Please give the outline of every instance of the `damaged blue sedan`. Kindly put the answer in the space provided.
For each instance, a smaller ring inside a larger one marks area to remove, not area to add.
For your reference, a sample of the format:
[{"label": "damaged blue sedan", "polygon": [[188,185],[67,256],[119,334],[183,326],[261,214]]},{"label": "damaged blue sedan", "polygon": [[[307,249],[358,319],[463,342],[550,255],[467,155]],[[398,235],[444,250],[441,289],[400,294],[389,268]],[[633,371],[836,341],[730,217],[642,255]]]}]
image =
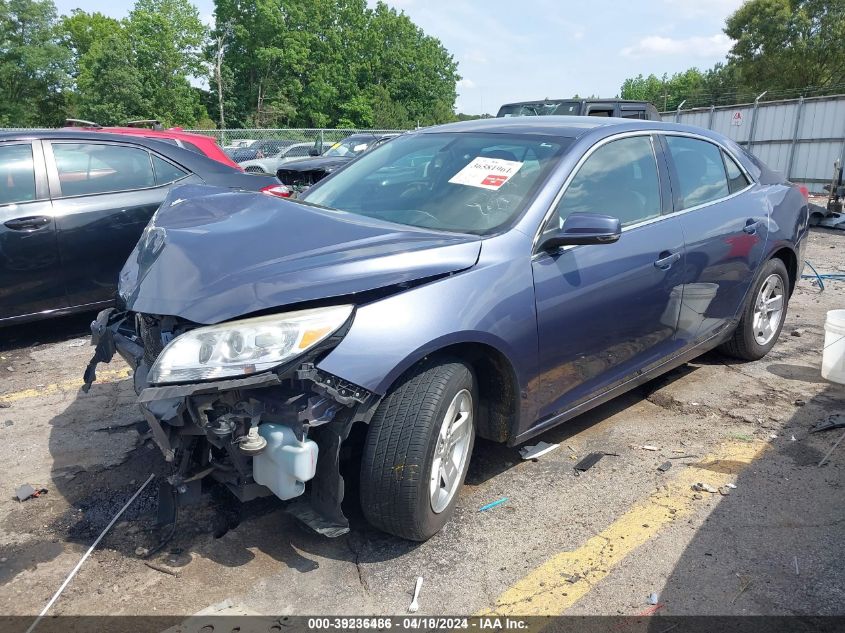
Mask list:
[{"label": "damaged blue sedan", "polygon": [[728,139],[706,130],[651,121],[566,117],[532,117],[474,121],[429,128],[402,135],[354,161],[291,201],[194,185],[175,189],[156,213],[120,275],[118,307],[102,312],[92,326],[96,352],[84,378],[90,387],[97,363],[119,354],[132,366],[139,401],[157,444],[174,470],[169,479],[175,498],[190,496],[206,478],[223,484],[243,501],[271,493],[290,502],[286,509],[324,535],[339,535],[349,530],[342,508],[341,450],[358,424],[366,435],[360,455],[360,500],[364,515],[376,527],[404,538],[423,541],[438,532],[454,511],[476,437],[516,445],[713,348],[748,361],[763,357],[777,341],[802,264],[808,229],[808,206],[802,192]]}]

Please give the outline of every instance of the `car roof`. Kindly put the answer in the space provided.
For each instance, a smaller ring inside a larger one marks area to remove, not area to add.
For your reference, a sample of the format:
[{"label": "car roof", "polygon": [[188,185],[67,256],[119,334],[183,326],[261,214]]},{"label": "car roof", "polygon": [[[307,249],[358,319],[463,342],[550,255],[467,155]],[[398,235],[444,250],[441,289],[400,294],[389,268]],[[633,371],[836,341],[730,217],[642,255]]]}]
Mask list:
[{"label": "car roof", "polygon": [[562,98],[558,99],[545,99],[529,100],[517,102],[507,102],[500,107],[510,106],[527,105],[532,105],[545,103],[552,104],[564,102],[574,102],[605,103],[635,104],[637,105],[648,104],[649,102],[642,100],[635,100],[611,98]]},{"label": "car roof", "polygon": [[231,172],[237,169],[213,159],[203,154],[168,143],[162,140],[141,135],[112,134],[107,132],[95,131],[85,131],[74,128],[63,128],[50,130],[26,130],[0,133],[0,142],[36,140],[67,140],[81,142],[101,142],[105,141],[140,146],[147,148],[165,156],[194,172],[205,173],[220,171]]},{"label": "car roof", "polygon": [[552,115],[477,119],[424,128],[418,131],[424,133],[447,132],[469,132],[515,134],[534,134],[555,137],[578,138],[592,132],[602,132],[611,133],[640,130],[687,131],[718,138],[714,133],[701,128],[659,121],[610,117],[566,116]]}]

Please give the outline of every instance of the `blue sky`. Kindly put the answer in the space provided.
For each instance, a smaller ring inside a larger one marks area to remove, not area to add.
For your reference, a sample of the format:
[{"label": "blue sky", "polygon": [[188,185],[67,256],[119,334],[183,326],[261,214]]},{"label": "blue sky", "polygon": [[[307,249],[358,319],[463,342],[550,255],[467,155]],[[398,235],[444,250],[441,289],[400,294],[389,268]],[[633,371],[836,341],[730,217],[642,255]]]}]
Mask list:
[{"label": "blue sky", "polygon": [[[614,96],[625,78],[641,73],[669,74],[695,66],[705,69],[724,58],[731,42],[722,32],[725,18],[742,4],[742,0],[632,0],[600,3],[589,0],[391,0],[387,3],[406,12],[426,33],[438,37],[459,63],[458,111],[469,113],[496,112],[500,104],[510,101],[585,95]],[[100,12],[117,18],[127,16],[134,0],[55,0],[60,13],[68,13],[74,8]],[[205,22],[213,21],[213,0],[193,0]]]}]

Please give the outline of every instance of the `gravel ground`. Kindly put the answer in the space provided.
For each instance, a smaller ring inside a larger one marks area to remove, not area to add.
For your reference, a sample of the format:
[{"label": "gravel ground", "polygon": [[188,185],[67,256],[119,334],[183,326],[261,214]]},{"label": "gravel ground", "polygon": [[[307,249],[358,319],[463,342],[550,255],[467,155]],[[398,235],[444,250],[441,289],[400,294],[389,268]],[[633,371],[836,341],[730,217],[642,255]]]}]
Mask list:
[{"label": "gravel ground", "polygon": [[[347,503],[354,530],[334,541],[311,534],[284,513],[281,502],[265,499],[240,506],[224,493],[213,492],[180,513],[178,531],[157,562],[179,572],[178,577],[149,569],[135,551],[156,544],[161,535],[154,525],[155,491],[150,485],[106,538],[50,612],[54,614],[193,614],[225,599],[247,612],[269,614],[330,614],[405,613],[416,576],[425,577],[420,613],[466,613],[500,608],[512,587],[532,586],[523,605],[554,603],[571,614],[637,614],[648,608],[647,596],[657,592],[663,614],[845,614],[845,546],[841,537],[845,502],[845,445],[841,445],[823,468],[816,465],[842,431],[809,434],[814,423],[845,410],[845,388],[823,381],[819,372],[826,310],[843,307],[844,285],[832,281],[823,294],[806,279],[796,289],[781,339],[768,358],[743,365],[711,353],[538,438],[562,446],[534,463],[521,461],[516,450],[479,440],[453,522],[426,544],[409,543],[375,532],[362,521],[353,488]],[[90,315],[0,330],[0,459],[4,494],[0,498],[0,614],[37,614],[100,531],[150,473],[164,470],[160,454],[150,446],[131,386],[114,362],[109,382],[97,383],[87,395],[78,392],[79,379],[91,352],[84,335]],[[742,449],[743,444],[762,448],[749,465],[718,461],[710,470],[735,482],[731,495],[668,493],[678,509],[664,526],[632,526],[624,556],[589,558],[594,537],[616,530],[642,501],[708,465],[701,459],[725,446]],[[814,230],[807,256],[820,272],[845,272],[845,234]],[[572,464],[592,451],[614,452],[580,477],[573,476]],[[19,504],[13,489],[22,482],[49,489],[49,494]],[[589,570],[586,588],[566,572],[567,567]],[[493,510],[479,514],[478,507],[504,496],[509,501]],[[526,585],[525,577],[542,578],[554,568],[557,580]],[[672,458],[673,468],[662,474],[656,467]]]}]

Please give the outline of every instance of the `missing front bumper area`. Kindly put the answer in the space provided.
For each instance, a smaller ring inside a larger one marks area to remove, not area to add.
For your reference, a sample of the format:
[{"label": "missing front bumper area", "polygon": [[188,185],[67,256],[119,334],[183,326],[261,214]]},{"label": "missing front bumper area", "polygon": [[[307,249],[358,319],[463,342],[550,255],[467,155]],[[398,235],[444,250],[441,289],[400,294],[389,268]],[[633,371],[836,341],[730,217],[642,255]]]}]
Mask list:
[{"label": "missing front bumper area", "polygon": [[[368,422],[379,398],[365,389],[317,369],[314,361],[327,350],[326,346],[273,371],[239,378],[166,386],[148,386],[146,378],[160,342],[172,339],[187,325],[146,315],[140,318],[111,309],[102,312],[92,324],[92,341],[97,349],[85,372],[85,392],[96,378],[96,366],[120,354],[134,370],[134,382],[140,405],[154,441],[173,470],[168,480],[173,489],[161,493],[159,521],[166,522],[175,509],[171,508],[173,497],[180,503],[196,496],[203,481],[217,481],[243,502],[271,494],[290,502],[285,509],[320,534],[333,537],[346,533],[350,528],[340,506],[344,497],[344,482],[340,472],[341,447],[356,422]],[[142,322],[147,331],[138,332],[138,321]],[[150,332],[161,339],[149,341]]]}]

